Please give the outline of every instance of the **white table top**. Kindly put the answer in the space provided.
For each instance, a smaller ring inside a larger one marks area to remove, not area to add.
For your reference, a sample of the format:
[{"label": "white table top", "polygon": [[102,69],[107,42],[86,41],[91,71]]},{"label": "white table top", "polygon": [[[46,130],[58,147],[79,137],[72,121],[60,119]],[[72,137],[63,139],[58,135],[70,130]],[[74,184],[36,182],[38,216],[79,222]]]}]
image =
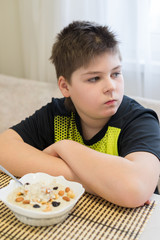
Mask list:
[{"label": "white table top", "polygon": [[156,201],[156,205],[155,208],[151,214],[151,215],[147,223],[146,224],[142,233],[140,236],[139,240],[160,240],[160,195],[154,194],[153,195],[151,199]]}]

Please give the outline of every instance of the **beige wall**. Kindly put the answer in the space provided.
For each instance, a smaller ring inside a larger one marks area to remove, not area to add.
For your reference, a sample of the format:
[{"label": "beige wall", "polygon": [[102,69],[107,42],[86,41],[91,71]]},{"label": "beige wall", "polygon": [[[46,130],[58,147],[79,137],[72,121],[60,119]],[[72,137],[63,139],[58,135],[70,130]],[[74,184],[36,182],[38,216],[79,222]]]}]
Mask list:
[{"label": "beige wall", "polygon": [[2,74],[6,74],[15,76],[19,77],[23,77],[24,73],[23,72],[22,55],[20,42],[20,25],[18,11],[18,0],[0,0],[0,73]]}]

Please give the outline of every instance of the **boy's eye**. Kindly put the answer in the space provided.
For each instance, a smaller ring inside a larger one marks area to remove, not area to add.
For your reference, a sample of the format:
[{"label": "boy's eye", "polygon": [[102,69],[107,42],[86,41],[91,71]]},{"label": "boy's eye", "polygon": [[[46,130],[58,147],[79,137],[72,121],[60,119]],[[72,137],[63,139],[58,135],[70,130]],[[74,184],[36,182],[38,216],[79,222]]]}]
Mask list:
[{"label": "boy's eye", "polygon": [[90,82],[95,82],[99,80],[101,78],[97,76],[89,79],[87,80]]},{"label": "boy's eye", "polygon": [[122,72],[116,72],[111,75],[113,78],[117,78],[121,73]]}]

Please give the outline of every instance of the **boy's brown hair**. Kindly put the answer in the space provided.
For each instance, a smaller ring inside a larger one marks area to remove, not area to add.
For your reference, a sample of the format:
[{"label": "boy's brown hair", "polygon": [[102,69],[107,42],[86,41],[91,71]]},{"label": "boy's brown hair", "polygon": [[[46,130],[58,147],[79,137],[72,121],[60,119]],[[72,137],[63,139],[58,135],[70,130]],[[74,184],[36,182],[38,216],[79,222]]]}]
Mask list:
[{"label": "boy's brown hair", "polygon": [[[74,71],[83,66],[87,66],[94,57],[102,54],[106,52],[118,53],[121,60],[120,50],[119,52],[118,43],[119,43],[116,39],[115,35],[111,32],[107,26],[102,26],[97,24],[97,23],[85,21],[74,21],[62,30],[57,36],[56,42],[54,44],[52,49],[52,53],[50,59],[55,66],[57,77],[63,76],[71,85],[71,76]],[[66,106],[70,110],[74,110],[73,104],[70,98],[65,99]]]}]

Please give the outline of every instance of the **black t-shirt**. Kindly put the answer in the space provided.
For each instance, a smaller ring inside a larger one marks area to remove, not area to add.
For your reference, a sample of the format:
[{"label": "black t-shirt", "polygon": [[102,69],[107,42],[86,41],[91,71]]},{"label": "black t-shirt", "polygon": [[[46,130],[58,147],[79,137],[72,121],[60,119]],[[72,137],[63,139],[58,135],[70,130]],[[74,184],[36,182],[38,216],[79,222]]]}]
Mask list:
[{"label": "black t-shirt", "polygon": [[[153,110],[147,109],[142,106],[134,100],[126,96],[124,96],[121,104],[116,114],[112,116],[108,123],[90,140],[85,140],[83,137],[80,119],[77,113],[68,112],[64,105],[64,98],[58,99],[53,98],[51,102],[37,111],[31,116],[27,118],[18,124],[12,127],[22,138],[27,143],[41,150],[44,149],[56,141],[63,139],[72,139],[96,150],[101,149],[100,151],[121,156],[124,157],[131,152],[144,151],[149,152],[155,155],[160,159],[160,129],[157,115]],[[105,149],[105,145],[109,145],[108,150]]]}]

